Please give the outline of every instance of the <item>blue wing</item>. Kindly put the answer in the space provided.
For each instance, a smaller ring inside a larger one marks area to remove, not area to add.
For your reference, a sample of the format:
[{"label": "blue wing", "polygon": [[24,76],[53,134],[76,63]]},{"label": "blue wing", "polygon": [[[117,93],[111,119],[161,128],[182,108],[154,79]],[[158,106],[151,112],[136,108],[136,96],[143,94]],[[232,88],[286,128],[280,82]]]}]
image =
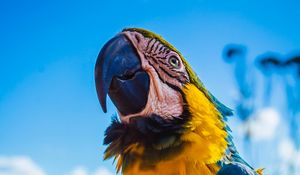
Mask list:
[{"label": "blue wing", "polygon": [[228,163],[230,164],[225,164],[219,171],[217,174],[218,175],[258,175],[255,171],[247,166],[244,165],[240,163]]}]

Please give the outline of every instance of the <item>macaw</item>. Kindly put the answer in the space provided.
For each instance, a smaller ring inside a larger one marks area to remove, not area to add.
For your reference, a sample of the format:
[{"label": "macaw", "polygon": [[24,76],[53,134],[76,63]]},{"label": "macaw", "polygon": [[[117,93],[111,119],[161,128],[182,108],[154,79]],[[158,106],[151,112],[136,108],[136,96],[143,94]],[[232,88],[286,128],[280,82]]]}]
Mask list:
[{"label": "macaw", "polygon": [[116,162],[116,172],[121,171],[123,175],[255,175],[262,174],[262,169],[255,170],[245,161],[241,158],[233,143],[230,129],[226,123],[227,117],[232,115],[232,111],[216,99],[204,86],[191,67],[177,49],[160,36],[147,30],[138,28],[126,28],[106,43],[101,50],[98,56],[95,67],[95,81],[97,93],[103,112],[107,111],[106,103],[107,93],[117,109],[118,117],[114,116],[112,122],[105,132],[104,144],[108,146],[104,155],[104,159],[114,158]]}]

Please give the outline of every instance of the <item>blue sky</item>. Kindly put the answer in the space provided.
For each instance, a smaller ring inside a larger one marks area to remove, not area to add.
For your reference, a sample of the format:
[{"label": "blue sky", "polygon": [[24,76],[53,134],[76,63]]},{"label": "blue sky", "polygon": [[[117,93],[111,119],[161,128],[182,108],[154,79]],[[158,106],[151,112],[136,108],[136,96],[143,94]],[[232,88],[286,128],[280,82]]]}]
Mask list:
[{"label": "blue sky", "polygon": [[[178,48],[192,65],[208,89],[223,102],[233,108],[234,81],[231,76],[231,67],[223,62],[221,58],[223,47],[230,42],[247,45],[249,60],[267,51],[274,51],[285,54],[300,48],[300,12],[299,8],[300,3],[296,1],[252,1],[246,0],[234,1],[204,0],[176,1],[143,0],[121,1],[23,1],[5,0],[0,3],[0,133],[0,156],[28,156],[48,174],[68,174],[74,167],[81,166],[93,170],[100,166],[106,167],[113,172],[111,161],[102,162],[102,154],[105,148],[102,144],[103,133],[115,111],[110,101],[107,115],[102,112],[95,92],[93,72],[95,62],[98,52],[104,43],[125,27],[142,27],[160,34]],[[233,131],[237,130],[237,122],[232,118]],[[280,106],[282,102],[275,102],[274,106]],[[258,165],[265,163],[263,158]]]}]

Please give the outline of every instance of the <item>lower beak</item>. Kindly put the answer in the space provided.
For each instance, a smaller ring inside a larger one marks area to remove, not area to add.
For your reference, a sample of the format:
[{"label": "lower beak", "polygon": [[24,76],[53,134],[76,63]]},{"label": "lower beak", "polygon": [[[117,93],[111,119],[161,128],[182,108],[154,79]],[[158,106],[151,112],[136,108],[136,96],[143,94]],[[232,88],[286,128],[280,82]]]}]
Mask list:
[{"label": "lower beak", "polygon": [[139,56],[136,50],[131,42],[125,35],[121,33],[116,36],[106,43],[99,53],[95,67],[95,78],[96,88],[99,100],[102,108],[104,112],[107,112],[106,101],[106,97],[108,93],[112,101],[122,115],[126,115],[133,114],[137,113],[141,111],[145,108],[147,102],[149,90],[149,77],[147,73],[142,70],[141,63]]}]

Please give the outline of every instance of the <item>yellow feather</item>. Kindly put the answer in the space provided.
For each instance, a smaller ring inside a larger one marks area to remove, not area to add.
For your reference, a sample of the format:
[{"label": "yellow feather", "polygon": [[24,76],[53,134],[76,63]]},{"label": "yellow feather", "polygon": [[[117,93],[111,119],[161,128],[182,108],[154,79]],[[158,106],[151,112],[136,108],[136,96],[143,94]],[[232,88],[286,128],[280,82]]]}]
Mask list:
[{"label": "yellow feather", "polygon": [[265,168],[260,168],[256,170],[256,173],[260,174],[258,175],[263,175],[264,169]]},{"label": "yellow feather", "polygon": [[195,85],[191,84],[187,84],[183,89],[187,103],[187,106],[192,116],[190,121],[185,126],[191,130],[185,134],[184,133],[181,139],[188,140],[193,144],[193,149],[189,149],[191,155],[192,154],[198,153],[200,154],[196,154],[201,157],[200,161],[209,164],[215,163],[221,159],[227,147],[227,140],[226,142],[227,132],[224,130],[225,124],[222,120],[222,116],[216,108],[203,92],[198,89]]}]

